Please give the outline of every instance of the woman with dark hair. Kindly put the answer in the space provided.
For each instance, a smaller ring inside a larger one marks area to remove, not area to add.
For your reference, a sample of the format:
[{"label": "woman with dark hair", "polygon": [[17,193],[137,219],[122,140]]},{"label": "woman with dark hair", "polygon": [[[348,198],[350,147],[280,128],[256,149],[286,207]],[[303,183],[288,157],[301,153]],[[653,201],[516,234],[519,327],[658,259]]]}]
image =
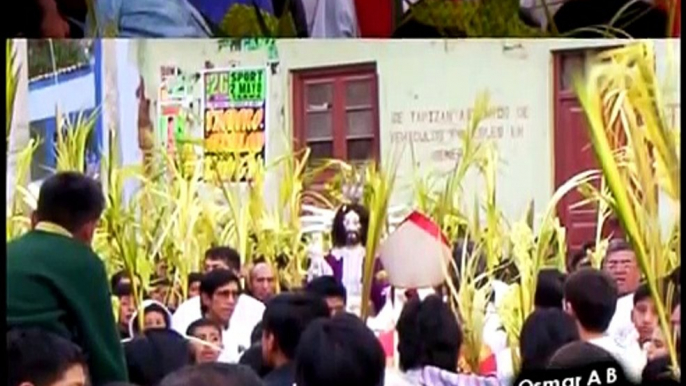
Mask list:
[{"label": "woman with dark hair", "polygon": [[404,373],[406,380],[413,385],[460,385],[464,384],[485,385],[498,385],[497,378],[456,373],[459,354],[463,336],[455,315],[439,296],[431,295],[422,300],[416,297],[411,299],[404,307],[396,327],[399,338],[398,348],[400,368]]},{"label": "woman with dark hair", "polygon": [[544,370],[553,354],[560,348],[568,343],[579,340],[579,335],[574,320],[561,309],[553,308],[544,308],[536,310],[528,316],[523,325],[520,334],[520,354],[522,362],[521,367],[522,371],[535,371]]},{"label": "woman with dark hair", "polygon": [[554,268],[547,268],[541,270],[538,274],[537,283],[534,298],[534,305],[536,309],[556,308],[561,310],[563,303],[563,290],[566,277],[562,272]]},{"label": "woman with dark hair", "polygon": [[413,297],[405,306],[396,326],[399,336],[398,350],[401,369],[406,372],[430,366],[449,371],[456,371],[460,345],[462,341],[462,333],[454,315],[447,305],[438,297],[431,295],[423,301]]}]

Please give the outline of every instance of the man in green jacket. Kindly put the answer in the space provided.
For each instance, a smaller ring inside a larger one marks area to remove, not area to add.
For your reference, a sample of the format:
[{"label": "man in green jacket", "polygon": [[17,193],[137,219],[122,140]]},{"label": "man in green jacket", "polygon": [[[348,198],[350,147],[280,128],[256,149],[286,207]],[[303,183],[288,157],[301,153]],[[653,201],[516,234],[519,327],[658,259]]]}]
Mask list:
[{"label": "man in green jacket", "polygon": [[8,330],[13,328],[36,327],[64,336],[79,345],[88,357],[88,364],[93,386],[100,386],[110,382],[127,381],[127,369],[112,309],[109,286],[103,263],[90,247],[96,226],[105,206],[104,196],[98,182],[79,173],[68,172],[55,174],[44,182],[40,191],[37,208],[32,217],[33,229],[7,245],[7,303],[6,314]]}]

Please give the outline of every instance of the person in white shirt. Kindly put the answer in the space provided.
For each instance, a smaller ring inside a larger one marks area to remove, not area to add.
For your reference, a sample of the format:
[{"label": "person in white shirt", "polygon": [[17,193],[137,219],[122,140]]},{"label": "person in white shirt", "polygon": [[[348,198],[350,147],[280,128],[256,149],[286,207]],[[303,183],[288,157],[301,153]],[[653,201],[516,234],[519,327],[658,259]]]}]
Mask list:
[{"label": "person in white shirt", "polygon": [[237,314],[241,289],[239,278],[232,271],[219,269],[206,274],[201,282],[200,295],[202,316],[218,324],[223,327],[223,350],[219,358],[219,362],[236,363],[245,350],[250,347],[250,336],[256,322],[252,323],[242,318],[250,313],[242,313],[240,320]]},{"label": "person in white shirt", "polygon": [[632,311],[634,307],[634,294],[640,284],[641,279],[641,275],[635,254],[630,244],[623,240],[618,239],[610,242],[602,266],[603,270],[615,281],[618,291],[619,299],[618,297],[615,313],[608,329],[608,334],[621,341],[629,341],[635,338],[638,333],[635,328],[632,322]]},{"label": "person in white shirt", "polygon": [[564,288],[564,310],[575,319],[580,339],[603,348],[612,355],[622,366],[628,379],[635,382],[640,382],[642,371],[646,363],[646,358],[636,340],[633,340],[633,344],[627,340],[619,340],[607,333],[608,327],[617,307],[618,288],[612,278],[603,271],[587,268],[576,271],[567,278]]},{"label": "person in white shirt", "polygon": [[[231,316],[230,326],[241,326],[241,330],[247,330],[248,332],[246,337],[240,339],[240,346],[250,347],[250,342],[249,337],[252,330],[261,319],[265,308],[263,304],[249,295],[244,294],[240,294],[236,302],[235,309]],[[234,248],[223,246],[225,247],[213,247],[206,252],[203,267],[205,274],[218,269],[228,270],[232,272],[240,279],[241,263],[240,255]],[[202,318],[201,305],[200,296],[194,296],[179,305],[172,317],[172,329],[181,334],[185,334],[189,326],[194,322]],[[222,335],[225,339],[231,335],[226,333]],[[226,360],[226,356],[222,356],[219,360]],[[233,358],[234,354],[227,357]]]}]

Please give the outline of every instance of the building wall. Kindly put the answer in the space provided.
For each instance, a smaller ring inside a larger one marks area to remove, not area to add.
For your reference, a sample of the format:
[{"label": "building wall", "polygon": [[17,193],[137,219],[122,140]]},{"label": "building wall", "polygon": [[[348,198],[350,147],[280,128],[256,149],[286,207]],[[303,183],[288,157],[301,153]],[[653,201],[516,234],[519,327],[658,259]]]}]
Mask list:
[{"label": "building wall", "polygon": [[[40,181],[50,174],[55,165],[54,141],[57,126],[56,115],[57,110],[66,115],[71,122],[75,122],[79,117],[87,117],[91,115],[96,107],[96,80],[92,66],[86,65],[59,72],[57,76],[45,76],[29,81],[28,88],[28,106],[30,123],[29,136],[41,142],[32,158],[31,181]],[[96,157],[94,152],[88,157]],[[93,143],[93,150],[97,149]]]},{"label": "building wall", "polygon": [[[487,91],[491,96],[492,104],[500,108],[498,116],[484,123],[487,135],[495,140],[502,161],[498,176],[498,200],[507,217],[513,220],[521,216],[529,200],[533,199],[538,212],[543,209],[553,194],[553,116],[552,51],[618,44],[610,40],[478,40],[391,41],[358,40],[322,41],[313,40],[301,41],[277,40],[278,66],[270,80],[267,157],[273,160],[284,152],[283,140],[288,140],[292,118],[291,71],[316,67],[375,62],[379,76],[379,103],[382,162],[398,149],[403,149],[394,203],[406,203],[411,195],[410,184],[414,175],[408,137],[413,139],[416,165],[421,174],[450,170],[455,161],[435,158],[437,152],[458,148],[454,134],[467,123],[462,117],[480,92]],[[219,49],[219,41],[167,40],[131,42],[130,50],[136,54],[140,71],[145,79],[149,95],[154,95],[159,85],[159,67],[173,65],[190,72],[201,70],[207,60],[217,67],[266,65],[267,57],[266,50]],[[679,105],[679,40],[656,42],[658,72],[660,77],[667,80],[666,99]],[[478,190],[478,181],[474,180],[466,185],[469,198]],[[267,194],[274,191],[278,176],[272,175],[268,181]]]},{"label": "building wall", "polygon": [[95,100],[95,82],[93,72],[90,68],[83,68],[58,76],[57,81],[52,77],[37,80],[29,82],[29,102],[30,122],[39,121],[48,118],[54,118],[57,105],[63,112],[72,112],[95,108],[96,105]]}]

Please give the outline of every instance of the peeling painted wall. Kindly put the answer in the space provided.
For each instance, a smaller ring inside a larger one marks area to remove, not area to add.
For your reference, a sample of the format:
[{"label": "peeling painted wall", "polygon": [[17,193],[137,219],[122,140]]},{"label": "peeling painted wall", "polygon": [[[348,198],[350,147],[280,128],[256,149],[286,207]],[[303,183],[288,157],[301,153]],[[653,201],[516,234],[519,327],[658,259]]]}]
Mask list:
[{"label": "peeling painted wall", "polygon": [[[455,135],[464,125],[476,95],[482,91],[488,91],[492,98],[492,104],[499,107],[497,116],[484,124],[481,134],[496,141],[502,161],[499,173],[499,201],[507,217],[513,219],[521,216],[529,200],[534,199],[536,208],[541,210],[553,194],[553,176],[552,125],[553,121],[552,52],[558,50],[619,44],[611,40],[439,40],[431,41],[327,40],[278,40],[271,50],[211,40],[132,40],[129,49],[135,53],[149,95],[154,96],[160,84],[160,67],[175,66],[188,73],[199,71],[209,63],[216,67],[271,65],[272,69],[269,84],[269,119],[267,152],[272,160],[283,153],[284,141],[289,141],[292,102],[290,97],[291,71],[317,67],[375,62],[379,76],[379,104],[382,160],[397,146],[406,146],[412,139],[420,171],[424,173],[451,168],[459,151]],[[674,66],[665,91],[667,101],[672,104],[675,117],[680,115],[679,82],[679,40],[656,42],[658,72],[661,78],[667,79],[670,63]],[[402,162],[394,202],[401,203],[409,199],[412,174],[411,158],[407,147]],[[267,179],[267,193],[276,191],[278,180],[274,174]],[[467,185],[468,192],[474,193],[479,190],[478,181]],[[152,100],[151,111],[156,111]]]}]

